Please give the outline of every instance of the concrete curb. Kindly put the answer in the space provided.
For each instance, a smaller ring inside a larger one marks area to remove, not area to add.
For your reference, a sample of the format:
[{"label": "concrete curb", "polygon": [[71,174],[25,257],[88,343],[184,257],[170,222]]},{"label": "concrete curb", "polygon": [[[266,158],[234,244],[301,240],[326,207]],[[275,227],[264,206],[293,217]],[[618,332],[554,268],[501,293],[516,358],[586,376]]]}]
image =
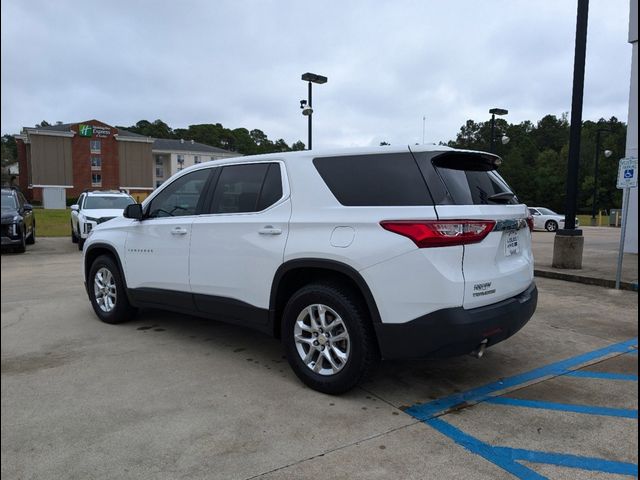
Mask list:
[{"label": "concrete curb", "polygon": [[[534,269],[534,275],[539,277],[555,279],[597,286],[614,289],[615,287],[615,280],[592,277],[554,271],[538,269]],[[621,281],[620,286],[621,290],[626,290],[638,292],[638,282],[631,282]]]}]

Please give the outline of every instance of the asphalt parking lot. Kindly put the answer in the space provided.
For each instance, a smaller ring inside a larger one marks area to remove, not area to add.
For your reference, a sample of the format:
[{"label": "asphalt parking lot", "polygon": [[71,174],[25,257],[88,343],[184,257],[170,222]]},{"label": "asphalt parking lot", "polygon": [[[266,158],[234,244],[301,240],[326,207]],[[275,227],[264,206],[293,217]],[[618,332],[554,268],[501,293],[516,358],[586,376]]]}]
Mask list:
[{"label": "asphalt parking lot", "polygon": [[117,326],[100,323],[93,314],[82,285],[79,253],[67,238],[41,239],[23,255],[1,255],[2,363],[2,477],[11,479],[52,478],[246,479],[311,478],[617,479],[638,476],[637,293],[539,278],[539,311],[518,335],[488,350],[484,358],[386,362],[363,387],[338,397],[320,394],[303,386],[289,369],[277,340],[241,328],[165,312],[145,310],[133,322]]}]

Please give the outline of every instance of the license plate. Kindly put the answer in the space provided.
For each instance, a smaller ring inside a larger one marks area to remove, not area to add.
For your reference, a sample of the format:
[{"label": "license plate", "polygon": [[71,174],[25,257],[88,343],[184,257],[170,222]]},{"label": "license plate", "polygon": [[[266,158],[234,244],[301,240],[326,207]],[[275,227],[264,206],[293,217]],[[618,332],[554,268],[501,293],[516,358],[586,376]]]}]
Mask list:
[{"label": "license plate", "polygon": [[517,231],[507,231],[505,239],[505,256],[507,257],[516,254],[520,253],[519,235]]}]

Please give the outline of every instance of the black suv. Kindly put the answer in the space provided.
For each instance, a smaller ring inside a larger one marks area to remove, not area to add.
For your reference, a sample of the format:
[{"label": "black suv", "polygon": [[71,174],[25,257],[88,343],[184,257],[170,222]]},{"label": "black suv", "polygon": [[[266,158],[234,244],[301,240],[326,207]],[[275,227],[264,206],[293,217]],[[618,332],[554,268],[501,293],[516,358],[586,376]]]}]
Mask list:
[{"label": "black suv", "polygon": [[2,248],[12,247],[20,253],[25,251],[26,245],[35,243],[36,229],[32,206],[27,202],[24,196],[20,191],[13,189],[3,189],[1,191],[2,202],[1,221],[1,244]]}]

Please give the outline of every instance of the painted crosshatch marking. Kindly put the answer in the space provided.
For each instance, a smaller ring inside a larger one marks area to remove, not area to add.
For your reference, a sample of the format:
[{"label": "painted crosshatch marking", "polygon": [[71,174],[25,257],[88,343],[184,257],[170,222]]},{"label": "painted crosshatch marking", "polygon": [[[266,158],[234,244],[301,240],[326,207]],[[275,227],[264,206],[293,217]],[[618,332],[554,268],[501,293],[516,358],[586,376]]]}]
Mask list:
[{"label": "painted crosshatch marking", "polygon": [[639,411],[635,410],[585,405],[564,404],[544,401],[518,399],[505,396],[510,391],[552,378],[564,376],[588,380],[637,381],[637,375],[633,375],[579,370],[587,364],[624,354],[637,355],[638,338],[629,340],[593,351],[493,383],[424,404],[415,405],[404,411],[446,436],[462,447],[496,465],[520,479],[529,480],[543,480],[547,478],[519,462],[536,463],[603,473],[638,476],[638,464],[556,452],[548,452],[513,448],[488,444],[448,423],[443,417],[461,406],[469,407],[478,403],[486,403],[506,407],[532,408],[553,411],[560,411],[599,416],[610,416],[637,421]]}]

